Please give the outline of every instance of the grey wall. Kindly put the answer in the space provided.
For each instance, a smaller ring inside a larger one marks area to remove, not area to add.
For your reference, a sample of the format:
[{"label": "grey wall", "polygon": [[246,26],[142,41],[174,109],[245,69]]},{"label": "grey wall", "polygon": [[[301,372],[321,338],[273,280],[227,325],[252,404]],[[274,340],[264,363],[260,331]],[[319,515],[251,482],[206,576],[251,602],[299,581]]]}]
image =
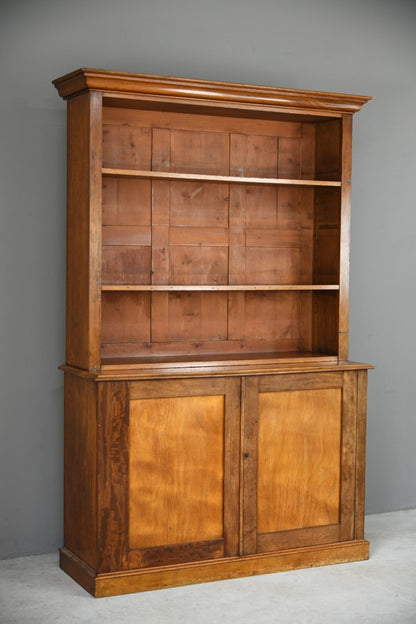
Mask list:
[{"label": "grey wall", "polygon": [[54,551],[62,543],[62,375],[56,367],[64,361],[65,257],[65,105],[51,84],[51,80],[79,67],[88,67],[370,95],[374,98],[355,118],[351,265],[350,358],[377,365],[369,380],[367,512],[374,513],[416,506],[416,424],[415,333],[416,211],[415,200],[416,2],[408,0],[110,0],[3,0],[0,7],[0,412],[0,557]]}]

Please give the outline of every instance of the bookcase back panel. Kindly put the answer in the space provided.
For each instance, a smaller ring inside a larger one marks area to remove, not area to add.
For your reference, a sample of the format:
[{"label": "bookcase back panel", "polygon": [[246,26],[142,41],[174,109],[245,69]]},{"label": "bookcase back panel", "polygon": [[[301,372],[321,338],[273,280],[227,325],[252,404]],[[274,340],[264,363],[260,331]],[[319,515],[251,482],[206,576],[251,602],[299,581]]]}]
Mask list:
[{"label": "bookcase back panel", "polygon": [[122,284],[148,284],[150,279],[151,263],[151,250],[150,246],[142,246],[118,245],[114,246],[110,245],[104,245],[102,255],[102,277],[103,283]]},{"label": "bookcase back panel", "polygon": [[213,131],[221,133],[236,134],[240,133],[264,136],[277,136],[285,138],[298,138],[302,136],[304,126],[314,127],[315,123],[303,123],[291,115],[287,115],[286,119],[282,119],[282,115],[256,116],[249,113],[236,116],[231,114],[225,115],[213,109],[206,115],[193,109],[191,114],[183,113],[167,105],[163,111],[144,107],[117,107],[108,105],[105,100],[102,112],[103,129],[114,129],[123,126],[127,128],[136,127],[163,130],[197,130],[201,132],[209,132]]},{"label": "bookcase back panel", "polygon": [[313,294],[313,327],[312,331],[313,337],[313,350],[317,352],[326,353],[338,353],[338,338],[339,316],[339,294],[336,292],[322,292]]},{"label": "bookcase back panel", "polygon": [[130,125],[105,125],[103,128],[103,166],[108,167],[126,167],[149,170],[151,166],[151,144],[152,134],[150,128]]},{"label": "bookcase back panel", "polygon": [[104,292],[102,295],[101,317],[102,331],[102,342],[117,343],[123,344],[128,343],[148,343],[151,339],[151,328],[150,324],[151,312],[151,298],[149,293],[122,293],[114,292],[108,293]]},{"label": "bookcase back panel", "polygon": [[337,120],[324,121],[316,125],[316,179],[339,180],[341,176],[341,163],[342,131],[341,120]]},{"label": "bookcase back panel", "polygon": [[184,173],[198,173],[212,175],[228,175],[229,171],[229,139],[227,134],[216,132],[206,132],[186,130],[174,130],[162,133],[166,140],[165,146],[160,140],[156,146],[166,152],[170,151],[170,165],[169,170],[173,172]]},{"label": "bookcase back panel", "polygon": [[178,182],[173,183],[165,182],[153,182],[154,186],[164,186],[169,199],[168,223],[172,226],[211,227],[224,228],[228,227],[229,199],[229,185],[213,183],[205,184],[198,182]]},{"label": "bookcase back panel", "polygon": [[[238,183],[210,180],[131,178],[115,174],[103,176],[102,245],[102,285],[195,286],[195,292],[104,292],[102,299],[102,357],[225,354],[236,353],[321,351],[337,354],[338,296],[336,292],[323,296],[309,292],[201,292],[198,286],[251,286],[339,284],[340,189]],[[339,180],[341,175],[341,124],[339,119],[305,122],[195,114],[187,115],[179,112],[103,107],[103,166],[118,169],[179,174],[271,178]]]},{"label": "bookcase back panel", "polygon": [[[233,293],[217,292],[134,293],[104,292],[102,304],[102,321],[103,335],[102,354],[103,358],[187,355],[288,352],[310,351],[312,343],[312,294],[307,292],[237,292]],[[336,345],[336,334],[330,339]],[[335,330],[331,326],[327,333]]]},{"label": "bookcase back panel", "polygon": [[[314,191],[310,189],[281,189],[244,185],[239,186],[237,190],[226,184],[156,181],[143,185],[125,185],[124,182],[138,182],[119,178],[107,178],[104,185],[103,224],[103,259],[102,282],[118,284],[169,284],[177,285],[196,284],[312,284],[313,280]],[[320,262],[333,263],[325,269],[326,283],[336,283],[338,271],[337,249],[333,244]],[[324,207],[319,221],[322,233],[320,245],[315,246],[317,251],[322,249],[322,240],[333,238],[335,246],[340,224],[334,225],[330,231],[324,215]],[[162,195],[167,204],[162,212],[159,205]],[[322,272],[317,264],[316,277]]]},{"label": "bookcase back panel", "polygon": [[320,189],[315,191],[315,226],[313,270],[314,274],[314,282],[324,284],[338,283],[339,279],[341,213],[340,208],[340,193],[338,189]]},{"label": "bookcase back panel", "polygon": [[[330,127],[335,123],[340,128],[339,120],[318,123],[293,121],[281,121],[243,118],[237,119],[212,115],[187,115],[178,113],[103,107],[103,166],[107,167],[187,173],[257,177],[304,179],[324,179],[327,171],[339,176],[327,179],[339,179],[341,151],[340,131],[338,140],[332,138]],[[323,129],[316,132],[316,126]],[[316,160],[318,156],[319,171]]]},{"label": "bookcase back panel", "polygon": [[152,201],[152,183],[148,180],[144,180],[128,178],[104,178],[103,183],[103,207],[102,218],[103,226],[117,225],[129,228],[132,226],[150,226],[152,221],[152,215],[151,211]]}]

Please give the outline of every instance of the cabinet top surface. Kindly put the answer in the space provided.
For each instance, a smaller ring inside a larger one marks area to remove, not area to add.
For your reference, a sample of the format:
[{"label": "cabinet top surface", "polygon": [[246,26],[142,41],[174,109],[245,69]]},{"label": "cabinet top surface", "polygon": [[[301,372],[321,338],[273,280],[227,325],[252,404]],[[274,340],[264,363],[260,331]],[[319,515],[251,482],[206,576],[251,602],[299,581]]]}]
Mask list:
[{"label": "cabinet top surface", "polygon": [[115,96],[139,98],[157,101],[200,103],[213,106],[240,107],[267,109],[319,112],[327,114],[355,113],[371,98],[367,96],[290,89],[201,80],[117,72],[83,68],[56,79],[53,83],[61,96],[65,99],[87,91],[96,91]]}]

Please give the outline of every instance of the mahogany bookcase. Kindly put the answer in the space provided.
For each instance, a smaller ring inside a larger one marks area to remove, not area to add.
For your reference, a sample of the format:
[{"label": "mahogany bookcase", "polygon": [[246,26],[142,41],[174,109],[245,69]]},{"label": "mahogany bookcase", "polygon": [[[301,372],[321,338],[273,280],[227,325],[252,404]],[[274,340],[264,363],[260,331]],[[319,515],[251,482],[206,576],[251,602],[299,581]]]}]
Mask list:
[{"label": "mahogany bookcase", "polygon": [[368,558],[369,546],[364,537],[364,487],[367,365],[348,361],[348,299],[352,118],[369,97],[79,69],[53,82],[67,104],[68,121],[67,252],[67,350],[65,366],[65,530],[60,566],[93,595],[102,596]]}]

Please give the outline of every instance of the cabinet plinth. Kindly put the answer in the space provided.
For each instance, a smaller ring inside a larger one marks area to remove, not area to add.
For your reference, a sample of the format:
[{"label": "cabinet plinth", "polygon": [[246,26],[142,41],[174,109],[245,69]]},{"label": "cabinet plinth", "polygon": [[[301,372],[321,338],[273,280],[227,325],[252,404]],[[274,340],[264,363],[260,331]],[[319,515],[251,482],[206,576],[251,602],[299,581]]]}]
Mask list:
[{"label": "cabinet plinth", "polygon": [[65,370],[65,540],[60,565],[94,596],[107,595],[367,558],[369,549],[363,534],[366,394],[367,365],[348,362],[348,284],[352,115],[370,98],[355,96],[157,77],[83,69],[53,81],[61,96],[68,100],[68,175],[67,352]]}]

